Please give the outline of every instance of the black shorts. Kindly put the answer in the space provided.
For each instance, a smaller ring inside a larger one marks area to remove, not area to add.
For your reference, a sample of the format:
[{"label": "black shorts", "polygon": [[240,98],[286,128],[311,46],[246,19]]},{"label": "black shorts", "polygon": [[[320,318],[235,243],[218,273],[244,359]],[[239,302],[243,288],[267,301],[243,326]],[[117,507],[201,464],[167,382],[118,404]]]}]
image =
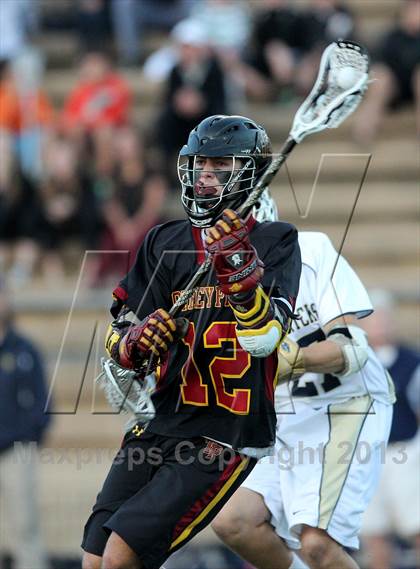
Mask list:
[{"label": "black shorts", "polygon": [[82,548],[87,552],[101,556],[111,531],[115,531],[137,554],[146,569],[158,569],[171,554],[184,545],[200,531],[209,524],[255,466],[256,460],[203,438],[185,439],[169,438],[146,431],[137,431],[138,435],[134,440],[132,434],[127,436],[113,463],[85,527]]}]

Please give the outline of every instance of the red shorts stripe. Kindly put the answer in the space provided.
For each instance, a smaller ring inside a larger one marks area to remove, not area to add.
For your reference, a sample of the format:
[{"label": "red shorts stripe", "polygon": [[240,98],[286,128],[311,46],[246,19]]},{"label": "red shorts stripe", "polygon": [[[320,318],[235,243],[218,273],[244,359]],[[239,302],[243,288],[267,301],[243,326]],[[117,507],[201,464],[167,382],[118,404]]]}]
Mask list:
[{"label": "red shorts stripe", "polygon": [[238,454],[231,460],[223,471],[218,479],[206,492],[202,497],[197,500],[190,509],[179,521],[174,530],[170,550],[177,546],[189,537],[194,528],[207,516],[227,492],[238,477],[245,469],[248,465],[250,459]]}]

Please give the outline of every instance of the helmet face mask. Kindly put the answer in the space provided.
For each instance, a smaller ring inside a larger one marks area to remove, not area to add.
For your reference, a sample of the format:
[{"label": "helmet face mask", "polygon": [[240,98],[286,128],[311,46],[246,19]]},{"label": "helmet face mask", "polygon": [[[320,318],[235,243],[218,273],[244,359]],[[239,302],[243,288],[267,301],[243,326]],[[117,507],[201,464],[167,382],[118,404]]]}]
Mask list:
[{"label": "helmet face mask", "polygon": [[198,227],[208,227],[214,224],[226,208],[236,209],[244,202],[262,174],[271,162],[271,148],[269,139],[264,129],[246,117],[215,115],[204,120],[191,132],[187,143],[181,150],[178,161],[178,174],[182,187],[182,203],[192,224]]},{"label": "helmet face mask", "polygon": [[[206,161],[206,157],[192,156],[183,161],[181,156],[177,167],[182,185],[182,202],[186,210],[194,215],[194,224],[204,227],[208,225],[208,218],[212,218],[220,212],[220,208],[224,209],[228,207],[234,208],[239,206],[244,200],[254,185],[255,179],[255,161],[251,156],[244,157],[232,156],[220,157],[220,162],[226,165],[219,167],[215,166],[210,169],[201,167]],[[213,180],[213,184],[207,184],[202,180],[207,176]],[[219,162],[219,156],[211,159],[213,163]]]}]

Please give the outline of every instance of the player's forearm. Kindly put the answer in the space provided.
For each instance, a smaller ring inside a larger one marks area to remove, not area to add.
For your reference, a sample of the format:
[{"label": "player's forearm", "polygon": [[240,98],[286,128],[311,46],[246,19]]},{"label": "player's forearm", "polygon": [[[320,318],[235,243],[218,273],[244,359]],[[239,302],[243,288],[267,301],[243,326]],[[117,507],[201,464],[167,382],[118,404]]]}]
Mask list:
[{"label": "player's forearm", "polygon": [[287,332],[289,327],[289,319],[287,314],[275,305],[268,295],[264,291],[261,286],[257,286],[255,290],[248,292],[244,298],[243,295],[230,295],[228,298],[237,322],[237,327],[236,334],[241,347],[250,353],[255,357],[267,357],[276,349],[280,342]]},{"label": "player's forearm", "polygon": [[353,325],[345,326],[338,325],[326,328],[327,340],[320,342],[316,342],[306,347],[300,347],[299,344],[287,337],[283,339],[278,348],[279,368],[279,381],[285,381],[297,379],[306,372],[321,373],[331,373],[340,377],[344,378],[360,371],[366,363],[369,355],[369,348],[365,332],[357,326]]},{"label": "player's forearm", "polygon": [[[269,296],[268,296],[260,285],[253,290],[241,295],[229,295],[228,299],[238,324],[243,328],[260,328],[275,318],[275,307]],[[285,314],[283,318],[277,318],[287,330],[289,322]]]},{"label": "player's forearm", "polygon": [[304,367],[307,372],[320,373],[339,373],[345,368],[345,361],[342,350],[338,344],[327,340],[321,342],[317,342],[301,349],[301,351],[303,358]]},{"label": "player's forearm", "polygon": [[288,329],[288,316],[281,307],[277,309],[266,292],[262,288],[261,283],[264,273],[264,265],[260,259],[257,251],[251,243],[248,228],[245,221],[238,217],[235,211],[226,208],[221,219],[218,220],[214,226],[208,229],[204,244],[208,253],[212,258],[218,283],[222,291],[227,297],[237,322],[236,335],[241,347],[255,357],[266,357],[275,351]]}]

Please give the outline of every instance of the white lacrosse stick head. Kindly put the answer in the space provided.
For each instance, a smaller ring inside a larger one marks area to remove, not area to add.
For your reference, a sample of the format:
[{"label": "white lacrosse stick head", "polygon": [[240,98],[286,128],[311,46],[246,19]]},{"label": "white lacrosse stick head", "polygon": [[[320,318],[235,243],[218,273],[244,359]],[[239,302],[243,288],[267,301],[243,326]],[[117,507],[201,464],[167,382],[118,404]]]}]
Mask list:
[{"label": "white lacrosse stick head", "polygon": [[155,415],[155,408],[151,396],[156,386],[155,376],[153,372],[140,381],[138,381],[136,372],[119,366],[114,360],[102,358],[101,363],[103,370],[101,374],[95,380],[104,391],[108,402],[114,411],[126,413],[133,415],[133,419],[129,421],[128,425],[139,423],[143,424],[152,420]]},{"label": "white lacrosse stick head", "polygon": [[369,76],[369,58],[366,51],[362,46],[350,41],[339,40],[330,44],[324,51],[321,59],[319,72],[315,83],[310,93],[298,110],[295,116],[290,134],[297,143],[301,142],[307,135],[329,128],[337,128],[358,106],[368,86]]},{"label": "white lacrosse stick head", "polygon": [[256,220],[261,223],[267,221],[278,221],[279,219],[278,211],[277,206],[275,202],[272,197],[268,188],[266,188],[262,193],[259,198],[254,207],[253,215]]}]

